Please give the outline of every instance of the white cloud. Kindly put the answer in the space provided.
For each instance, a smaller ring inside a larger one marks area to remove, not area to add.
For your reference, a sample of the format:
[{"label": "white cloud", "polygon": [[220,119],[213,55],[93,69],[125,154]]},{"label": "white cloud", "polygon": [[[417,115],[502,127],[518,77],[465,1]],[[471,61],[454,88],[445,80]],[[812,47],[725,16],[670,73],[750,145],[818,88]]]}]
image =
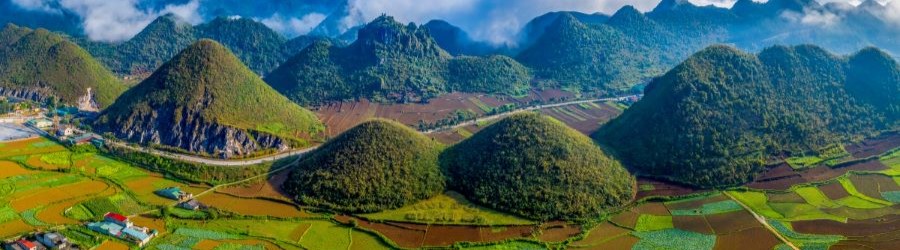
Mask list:
[{"label": "white cloud", "polygon": [[30,10],[35,10],[42,11],[50,13],[60,14],[62,12],[51,5],[54,1],[52,0],[12,0],[11,2],[23,9]]},{"label": "white cloud", "polygon": [[159,11],[138,9],[139,0],[12,0],[15,5],[27,9],[44,11],[50,13],[61,13],[65,11],[73,13],[81,17],[83,30],[88,37],[93,40],[108,41],[112,42],[126,40],[138,33],[148,24],[161,15],[171,13],[193,24],[199,23],[203,21],[202,17],[198,12],[201,0],[192,0],[184,4],[178,5],[174,4],[165,6]]},{"label": "white cloud", "polygon": [[326,15],[319,13],[313,13],[307,14],[300,18],[291,17],[287,18],[277,13],[268,18],[258,20],[270,28],[283,34],[289,37],[306,34],[316,27],[320,22],[326,18]]},{"label": "white cloud", "polygon": [[351,14],[345,21],[348,28],[371,20],[384,13],[396,17],[397,21],[423,23],[433,19],[443,19],[468,31],[473,38],[498,44],[507,43],[512,43],[517,32],[529,21],[535,17],[551,11],[576,11],[590,13],[598,12],[612,13],[625,5],[633,5],[639,10],[648,11],[657,5],[658,1],[628,0],[520,0],[516,1],[500,0],[466,0],[444,1],[429,1],[425,3],[420,0],[350,0]]}]

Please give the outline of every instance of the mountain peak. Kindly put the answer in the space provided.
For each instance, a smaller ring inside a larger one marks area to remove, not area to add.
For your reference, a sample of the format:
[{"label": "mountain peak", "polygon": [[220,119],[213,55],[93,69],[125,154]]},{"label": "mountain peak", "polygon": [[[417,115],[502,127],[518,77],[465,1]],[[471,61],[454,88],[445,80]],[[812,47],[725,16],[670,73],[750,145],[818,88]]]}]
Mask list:
[{"label": "mountain peak", "polygon": [[644,23],[647,19],[645,15],[631,5],[626,5],[619,9],[614,15],[610,17],[607,23],[613,25],[617,24],[630,23]]},{"label": "mountain peak", "polygon": [[682,7],[687,6],[693,7],[694,5],[687,0],[662,0],[652,11],[652,12],[656,12],[667,11],[675,10]]},{"label": "mountain peak", "polygon": [[126,92],[111,106],[102,113],[96,124],[98,131],[110,132],[120,138],[139,143],[160,144],[180,148],[192,152],[220,156],[244,155],[263,150],[308,145],[308,138],[314,138],[321,130],[321,125],[312,113],[296,105],[267,85],[224,46],[212,40],[202,39],[187,47],[153,73],[150,77]]}]

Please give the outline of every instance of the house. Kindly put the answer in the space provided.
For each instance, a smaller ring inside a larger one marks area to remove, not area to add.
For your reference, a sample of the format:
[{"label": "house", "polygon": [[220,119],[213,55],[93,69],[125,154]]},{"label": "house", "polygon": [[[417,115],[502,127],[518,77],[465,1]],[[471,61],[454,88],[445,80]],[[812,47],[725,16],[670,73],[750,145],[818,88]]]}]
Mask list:
[{"label": "house", "polygon": [[178,204],[178,207],[189,210],[197,210],[205,207],[204,205],[195,199],[191,199],[186,201],[185,201]]},{"label": "house", "polygon": [[163,197],[179,201],[184,201],[189,200],[193,198],[192,194],[184,192],[178,187],[169,187],[159,190],[158,189],[155,193]]},{"label": "house", "polygon": [[69,243],[68,238],[59,233],[53,232],[48,232],[46,233],[38,234],[36,237],[38,242],[39,242],[48,248],[53,249],[66,249],[69,247]]},{"label": "house", "polygon": [[124,238],[131,241],[135,243],[139,246],[142,247],[149,242],[152,238],[159,233],[155,230],[148,230],[147,228],[139,227],[129,227],[122,230]]},{"label": "house", "polygon": [[74,128],[73,128],[69,126],[62,126],[56,130],[56,135],[61,137],[65,137],[73,135],[75,131]]},{"label": "house", "polygon": [[66,141],[71,145],[83,145],[91,142],[96,139],[101,138],[101,137],[95,134],[91,133],[86,133],[81,135],[70,138]]},{"label": "house", "polygon": [[107,221],[103,221],[99,222],[93,222],[88,224],[88,229],[104,234],[111,236],[118,237],[121,235],[121,231],[125,228],[124,227],[116,223],[111,222]]},{"label": "house", "polygon": [[122,227],[129,227],[133,226],[133,223],[126,217],[120,214],[111,212],[109,212],[104,215],[104,221],[116,224]]},{"label": "house", "polygon": [[134,243],[141,247],[148,243],[151,239],[158,235],[158,231],[142,227],[136,226],[126,217],[116,213],[109,212],[104,216],[104,220],[99,222],[92,222],[87,225],[89,229],[98,232]]},{"label": "house", "polygon": [[37,128],[42,129],[48,128],[52,126],[53,122],[47,119],[41,118],[37,119],[33,119],[26,122],[27,125]]},{"label": "house", "polygon": [[36,244],[32,242],[25,239],[21,239],[17,241],[16,242],[16,243],[21,249],[26,250],[37,250],[38,248]]}]

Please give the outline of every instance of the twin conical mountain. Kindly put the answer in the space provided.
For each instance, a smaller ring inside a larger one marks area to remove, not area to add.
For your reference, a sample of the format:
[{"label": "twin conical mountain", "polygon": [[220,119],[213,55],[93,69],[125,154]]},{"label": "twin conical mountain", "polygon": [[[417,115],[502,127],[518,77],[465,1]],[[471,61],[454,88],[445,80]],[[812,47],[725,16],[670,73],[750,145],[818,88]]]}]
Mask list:
[{"label": "twin conical mountain", "polygon": [[314,114],[298,106],[276,92],[245,66],[225,47],[211,40],[202,40],[191,45],[161,67],[148,78],[122,95],[115,103],[102,113],[94,129],[111,133],[117,137],[138,143],[163,145],[203,154],[228,156],[249,155],[260,151],[283,148],[289,146],[305,146],[321,132],[322,126]]},{"label": "twin conical mountain", "polygon": [[304,204],[326,207],[342,211],[357,212],[372,212],[401,207],[443,192],[445,185],[444,177],[438,167],[438,157],[443,146],[402,124],[384,120],[374,120],[360,124],[329,141],[299,163],[285,184],[285,190]]},{"label": "twin conical mountain", "polygon": [[642,173],[666,177],[693,185],[711,187],[736,185],[752,180],[774,155],[815,155],[832,145],[875,135],[880,131],[895,130],[900,126],[896,113],[897,98],[900,94],[900,69],[895,61],[882,52],[872,49],[863,50],[848,59],[831,54],[816,46],[772,47],[754,56],[726,46],[714,46],[697,53],[663,76],[652,81],[646,89],[644,98],[599,130],[594,136],[602,144],[614,149],[627,165],[637,168]]},{"label": "twin conical mountain", "polygon": [[0,94],[32,99],[41,100],[54,97],[69,105],[76,105],[86,109],[95,109],[105,107],[111,104],[126,88],[114,78],[112,74],[80,47],[60,36],[43,29],[32,30],[8,24],[0,32]]},{"label": "twin conical mountain", "polygon": [[450,178],[450,187],[464,194],[471,200],[500,210],[512,212],[526,217],[544,220],[557,219],[585,219],[610,211],[630,201],[634,194],[634,179],[619,162],[609,157],[587,137],[557,121],[536,113],[520,113],[508,117],[490,126],[446,151],[441,160]]}]

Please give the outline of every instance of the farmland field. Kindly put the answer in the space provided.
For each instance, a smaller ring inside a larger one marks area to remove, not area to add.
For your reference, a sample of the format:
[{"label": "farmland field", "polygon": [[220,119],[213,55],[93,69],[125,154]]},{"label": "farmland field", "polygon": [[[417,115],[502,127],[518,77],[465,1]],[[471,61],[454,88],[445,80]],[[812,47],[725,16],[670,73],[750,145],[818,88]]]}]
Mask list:
[{"label": "farmland field", "polygon": [[[736,246],[752,245],[760,249],[786,247],[776,234],[803,248],[831,247],[835,249],[884,248],[900,243],[894,229],[900,224],[900,182],[896,150],[882,149],[873,159],[835,168],[822,164],[799,169],[783,164],[772,168],[747,187],[722,191],[700,190],[665,181],[638,178],[637,201],[622,210],[587,224],[554,221],[538,222],[497,211],[473,203],[452,191],[397,209],[367,214],[337,214],[296,204],[278,188],[289,176],[285,170],[254,181],[214,188],[203,184],[187,183],[122,162],[98,152],[75,152],[44,138],[4,143],[0,165],[0,199],[7,203],[0,208],[0,235],[6,238],[48,228],[62,228],[75,241],[88,247],[111,248],[132,248],[128,243],[99,235],[79,226],[84,222],[98,219],[107,211],[129,214],[136,224],[159,230],[160,236],[151,242],[148,249],[389,249],[394,248],[451,247],[464,242],[473,249],[538,249],[563,247],[577,249],[732,249]],[[212,208],[206,211],[193,211],[169,207],[177,202],[155,194],[156,190],[173,186],[197,195],[197,200]],[[589,103],[544,110],[560,120],[575,122],[592,115],[591,110],[613,109],[604,103]],[[460,138],[490,123],[481,123],[453,131]],[[873,153],[876,144],[869,144],[869,150],[848,146],[846,151]],[[753,213],[762,216],[772,227],[771,231],[754,217]],[[485,105],[497,104],[482,100]]]}]

